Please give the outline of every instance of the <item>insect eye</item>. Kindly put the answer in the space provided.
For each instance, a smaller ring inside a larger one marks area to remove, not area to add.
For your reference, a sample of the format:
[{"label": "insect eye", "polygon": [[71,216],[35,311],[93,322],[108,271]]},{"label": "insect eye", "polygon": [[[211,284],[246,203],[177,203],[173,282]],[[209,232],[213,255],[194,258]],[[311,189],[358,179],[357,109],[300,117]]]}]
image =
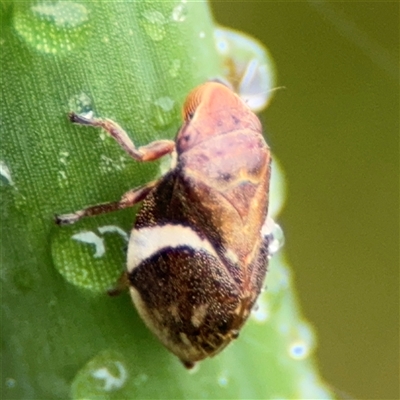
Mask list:
[{"label": "insect eye", "polygon": [[183,117],[185,121],[190,121],[193,117],[197,108],[201,102],[203,96],[204,90],[204,85],[201,85],[193,90],[187,97],[183,107]]},{"label": "insect eye", "polygon": [[191,120],[192,119],[194,115],[199,102],[196,98],[188,97],[183,110],[183,117],[186,122]]}]

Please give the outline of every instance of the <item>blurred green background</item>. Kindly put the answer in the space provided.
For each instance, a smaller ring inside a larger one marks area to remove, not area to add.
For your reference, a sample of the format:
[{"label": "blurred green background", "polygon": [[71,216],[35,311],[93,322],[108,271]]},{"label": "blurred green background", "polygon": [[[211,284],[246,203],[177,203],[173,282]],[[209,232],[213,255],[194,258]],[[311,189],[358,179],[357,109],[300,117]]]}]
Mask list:
[{"label": "blurred green background", "polygon": [[278,84],[287,88],[277,92],[273,103],[262,116],[269,143],[285,168],[288,184],[287,204],[280,221],[286,233],[286,249],[295,274],[296,286],[304,312],[317,329],[319,346],[317,353],[322,375],[336,389],[358,399],[399,399],[399,230],[399,170],[399,69],[399,2],[359,2],[345,3],[212,1],[211,5],[216,19],[220,23],[253,35],[268,47],[277,65]]}]

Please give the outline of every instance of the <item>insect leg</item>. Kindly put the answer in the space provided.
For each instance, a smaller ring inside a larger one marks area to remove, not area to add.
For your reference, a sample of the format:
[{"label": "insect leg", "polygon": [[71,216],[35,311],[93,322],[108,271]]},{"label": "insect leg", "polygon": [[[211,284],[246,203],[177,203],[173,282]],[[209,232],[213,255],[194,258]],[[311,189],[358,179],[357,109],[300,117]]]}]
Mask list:
[{"label": "insect leg", "polygon": [[160,140],[152,142],[147,145],[136,148],[134,144],[127,134],[118,124],[113,121],[108,119],[92,118],[84,117],[71,112],[69,118],[71,122],[83,125],[103,128],[107,132],[112,136],[131,157],[138,161],[152,161],[158,159],[167,154],[172,153],[175,149],[175,142],[170,140]]},{"label": "insect leg", "polygon": [[131,207],[143,200],[159,181],[155,180],[143,186],[130,190],[123,195],[119,201],[100,204],[88,207],[69,214],[55,215],[55,221],[57,225],[64,225],[73,224],[82,218],[88,216],[93,216],[102,214]]}]

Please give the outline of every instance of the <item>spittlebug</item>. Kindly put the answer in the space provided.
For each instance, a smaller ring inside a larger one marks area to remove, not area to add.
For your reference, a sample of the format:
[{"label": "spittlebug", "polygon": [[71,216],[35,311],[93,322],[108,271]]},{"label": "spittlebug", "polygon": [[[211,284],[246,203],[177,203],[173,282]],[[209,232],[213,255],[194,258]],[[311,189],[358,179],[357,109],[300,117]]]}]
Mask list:
[{"label": "spittlebug", "polygon": [[119,201],[89,207],[71,214],[56,216],[58,224],[73,223],[85,216],[95,215],[128,207],[142,201],[129,241],[125,279],[135,306],[147,326],[171,352],[177,356],[188,369],[198,361],[216,355],[236,337],[248,317],[262,288],[267,268],[269,236],[267,226],[267,211],[269,199],[270,151],[263,137],[260,120],[231,89],[221,83],[209,82],[194,89],[188,96],[183,108],[183,123],[174,141],[164,140],[156,141],[137,149],[122,128],[111,120],[91,118],[70,114],[71,122],[103,128],[137,161],[152,161],[170,153],[176,153],[176,164],[158,180],[125,193]]}]

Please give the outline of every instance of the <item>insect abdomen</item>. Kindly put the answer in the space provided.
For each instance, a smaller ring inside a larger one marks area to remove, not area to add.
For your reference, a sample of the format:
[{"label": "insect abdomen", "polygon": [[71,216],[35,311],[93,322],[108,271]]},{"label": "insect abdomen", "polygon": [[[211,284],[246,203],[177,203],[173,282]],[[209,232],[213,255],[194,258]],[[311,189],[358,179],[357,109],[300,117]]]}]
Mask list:
[{"label": "insect abdomen", "polygon": [[[218,352],[234,338],[243,321],[237,313],[242,297],[241,291],[224,266],[208,241],[199,237],[197,233],[187,226],[166,224],[168,225],[144,228],[133,231],[130,244],[144,257],[141,261],[135,260],[128,268],[132,296],[139,312],[148,326],[159,338],[162,342],[184,362],[194,362]],[[179,245],[178,239],[183,240],[186,244]],[[141,253],[142,242],[144,249]],[[145,249],[146,245],[152,249]]]}]

